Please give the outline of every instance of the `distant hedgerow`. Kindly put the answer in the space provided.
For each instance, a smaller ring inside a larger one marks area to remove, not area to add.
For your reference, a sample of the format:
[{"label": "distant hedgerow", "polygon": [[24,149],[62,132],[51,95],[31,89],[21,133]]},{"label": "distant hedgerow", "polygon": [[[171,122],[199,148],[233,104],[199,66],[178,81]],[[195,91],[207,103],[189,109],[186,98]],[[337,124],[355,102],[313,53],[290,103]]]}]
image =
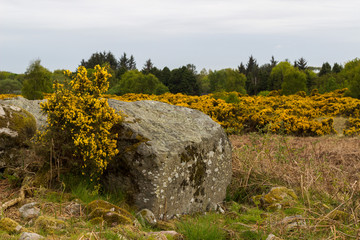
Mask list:
[{"label": "distant hedgerow", "polygon": [[[116,148],[116,134],[110,132],[114,125],[120,123],[122,119],[108,104],[107,99],[101,98],[103,93],[107,91],[109,86],[108,79],[111,75],[107,72],[105,68],[97,65],[89,78],[86,68],[80,66],[70,82],[66,82],[62,85],[55,81],[54,88],[56,92],[47,99],[49,100],[41,105],[42,109],[47,115],[48,124],[45,132],[41,138],[43,141],[52,142],[54,149],[54,158],[60,159],[62,164],[72,168],[81,169],[82,175],[89,174],[91,181],[100,176],[106,168],[109,162],[118,152]],[[71,76],[70,70],[64,73]]]}]

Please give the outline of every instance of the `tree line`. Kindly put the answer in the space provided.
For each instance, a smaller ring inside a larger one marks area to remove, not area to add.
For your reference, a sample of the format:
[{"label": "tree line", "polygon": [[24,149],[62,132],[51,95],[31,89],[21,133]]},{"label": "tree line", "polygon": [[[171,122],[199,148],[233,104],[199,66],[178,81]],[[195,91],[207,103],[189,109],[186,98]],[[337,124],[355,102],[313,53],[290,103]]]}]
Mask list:
[{"label": "tree line", "polygon": [[[135,58],[124,53],[120,58],[116,58],[111,52],[94,52],[89,59],[80,61],[80,65],[86,67],[90,75],[96,65],[106,66],[112,76],[109,80],[110,84],[109,94],[121,95],[129,93],[162,94],[166,92],[179,93],[190,95],[202,95],[212,93],[236,91],[243,94],[254,95],[268,95],[271,91],[275,91],[279,94],[289,95],[301,91],[309,94],[315,90],[321,93],[329,92],[337,89],[348,88],[347,95],[360,99],[360,59],[357,58],[348,62],[343,66],[337,63],[332,66],[327,62],[323,63],[321,67],[317,68],[308,66],[307,62],[303,57],[292,63],[287,60],[279,62],[273,56],[267,64],[259,65],[254,57],[250,56],[247,63],[240,63],[236,69],[207,70],[203,68],[199,73],[194,64],[189,64],[170,70],[167,66],[161,69],[156,67],[149,58],[141,68],[137,69]],[[55,79],[62,83],[66,78],[63,74],[63,70],[56,70],[52,72],[42,66],[40,60],[35,60],[29,66],[24,74],[15,74],[7,72],[0,72],[0,93],[5,94],[10,93],[21,94],[30,99],[41,99],[43,93],[53,91],[52,84]]]}]

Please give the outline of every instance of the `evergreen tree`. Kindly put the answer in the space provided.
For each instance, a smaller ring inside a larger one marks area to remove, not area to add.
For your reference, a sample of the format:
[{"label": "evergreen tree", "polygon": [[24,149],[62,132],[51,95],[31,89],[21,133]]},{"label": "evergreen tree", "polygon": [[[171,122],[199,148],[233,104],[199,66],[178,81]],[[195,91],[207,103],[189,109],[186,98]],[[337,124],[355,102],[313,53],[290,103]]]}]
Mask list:
[{"label": "evergreen tree", "polygon": [[196,76],[193,71],[190,70],[185,66],[182,67],[177,69],[172,69],[171,74],[168,84],[169,89],[171,93],[181,93],[189,95],[199,95],[200,91]]},{"label": "evergreen tree", "polygon": [[274,56],[272,56],[270,62],[270,64],[272,68],[276,66],[278,62],[278,61],[275,60]]},{"label": "evergreen tree", "polygon": [[245,75],[246,75],[246,69],[243,63],[241,62],[239,66],[238,65],[238,69],[239,73],[241,73]]},{"label": "evergreen tree", "polygon": [[302,56],[299,60],[295,61],[295,62],[294,66],[298,68],[300,70],[304,71],[308,68],[307,63],[307,62]]},{"label": "evergreen tree", "polygon": [[342,65],[338,64],[339,63],[334,63],[332,70],[332,72],[336,74],[336,73],[340,73],[341,72],[343,68]]},{"label": "evergreen tree", "polygon": [[153,63],[152,63],[151,59],[149,59],[145,62],[144,66],[141,71],[142,73],[147,74],[151,73],[154,67]]},{"label": "evergreen tree", "polygon": [[169,87],[170,83],[171,73],[170,69],[167,67],[165,67],[161,70],[163,71],[159,71],[159,75],[156,75],[159,79],[165,86]]},{"label": "evergreen tree", "polygon": [[84,68],[89,68],[93,69],[96,65],[104,66],[107,63],[111,69],[116,70],[118,67],[118,63],[115,57],[110,51],[108,52],[104,52],[97,52],[92,54],[90,58],[86,61],[83,58],[80,65],[86,67]]},{"label": "evergreen tree", "polygon": [[256,59],[251,55],[249,58],[249,60],[246,67],[246,90],[249,95],[253,95],[258,93],[258,86],[259,82],[258,75],[258,65]]},{"label": "evergreen tree", "polygon": [[128,66],[127,70],[135,70],[136,68],[136,63],[134,58],[133,55],[131,55],[129,61],[128,62]]},{"label": "evergreen tree", "polygon": [[257,89],[257,92],[265,91],[268,90],[269,80],[271,72],[273,68],[272,64],[270,63],[261,66],[258,71],[258,77],[259,81]]},{"label": "evergreen tree", "polygon": [[322,66],[319,73],[319,76],[321,76],[331,73],[332,69],[331,71],[331,66],[328,62],[324,62]]}]

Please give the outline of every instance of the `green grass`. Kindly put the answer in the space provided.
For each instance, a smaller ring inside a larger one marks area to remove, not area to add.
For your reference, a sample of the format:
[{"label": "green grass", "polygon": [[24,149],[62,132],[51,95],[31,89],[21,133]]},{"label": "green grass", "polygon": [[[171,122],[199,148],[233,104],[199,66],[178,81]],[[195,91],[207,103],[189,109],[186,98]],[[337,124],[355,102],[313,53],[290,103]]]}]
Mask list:
[{"label": "green grass", "polygon": [[107,201],[117,205],[125,201],[126,195],[120,191],[114,192],[108,192],[100,190],[101,191],[97,191],[94,183],[90,182],[88,179],[80,177],[76,177],[68,175],[63,177],[63,181],[65,186],[65,191],[69,192],[76,198],[77,198],[86,204],[99,199]]},{"label": "green grass", "polygon": [[185,236],[187,240],[211,240],[215,239],[220,240],[226,239],[226,234],[222,228],[222,224],[218,220],[222,219],[216,214],[209,214],[207,215],[203,215],[191,218],[187,218],[181,221],[177,225],[177,231]]}]

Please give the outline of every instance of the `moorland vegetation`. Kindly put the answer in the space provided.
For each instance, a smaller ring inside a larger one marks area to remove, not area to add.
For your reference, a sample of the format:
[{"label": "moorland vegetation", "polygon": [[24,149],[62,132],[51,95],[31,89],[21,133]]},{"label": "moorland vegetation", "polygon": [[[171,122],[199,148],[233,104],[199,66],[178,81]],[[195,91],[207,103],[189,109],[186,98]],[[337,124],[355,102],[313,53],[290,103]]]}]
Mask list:
[{"label": "moorland vegetation", "polygon": [[[141,72],[137,70],[134,57],[127,58],[125,53],[118,62],[111,52],[94,53],[88,61],[83,60],[75,73],[64,74],[59,70],[52,73],[40,65],[40,61],[34,61],[24,75],[0,72],[0,84],[9,83],[0,98],[13,97],[21,93],[30,99],[47,98],[48,102],[43,109],[54,116],[49,120],[54,128],[48,133],[46,142],[52,146],[52,139],[66,142],[70,150],[62,159],[74,158],[79,166],[83,166],[85,176],[75,181],[71,177],[59,178],[60,185],[53,185],[53,189],[32,188],[32,198],[41,203],[43,211],[66,220],[70,227],[66,231],[40,232],[51,239],[120,239],[119,228],[89,222],[84,214],[75,218],[64,213],[64,206],[75,198],[85,204],[92,200],[102,198],[124,207],[134,214],[134,209],[124,203],[124,199],[115,198],[100,188],[94,178],[98,177],[114,153],[110,122],[120,122],[122,117],[114,117],[106,106],[106,97],[126,101],[155,100],[200,110],[222,125],[228,133],[233,146],[233,178],[228,190],[227,197],[222,206],[224,211],[182,217],[167,224],[166,230],[173,229],[182,234],[185,239],[266,239],[271,233],[282,239],[358,239],[360,235],[360,208],[359,161],[360,97],[360,59],[355,59],[343,65],[324,63],[317,74],[302,57],[293,64],[286,61],[278,63],[272,58],[271,63],[259,66],[252,56],[246,66],[240,64],[239,68],[197,72],[192,64],[176,69],[156,69],[149,58]],[[15,175],[0,173],[0,201],[4,202],[16,196],[19,182]],[[272,187],[286,187],[297,196],[274,207],[265,204]],[[145,224],[127,235],[128,239],[154,239],[137,233],[161,230],[162,226],[151,227]],[[40,151],[34,145],[34,154],[45,154],[36,157],[47,163],[49,152],[61,152],[61,141],[57,150],[47,145],[47,150]],[[102,129],[111,135],[100,135],[92,142],[94,132],[84,132],[83,125],[95,131]],[[18,235],[0,229],[0,238],[5,239],[18,239]],[[90,163],[96,175],[87,172],[84,163]],[[14,211],[10,208],[0,214],[10,217]],[[30,88],[33,83],[42,88]],[[57,79],[53,88],[47,87]],[[58,134],[66,128],[70,132]],[[109,139],[108,144],[103,145],[104,139]],[[57,115],[58,110],[67,114]],[[91,107],[90,116],[86,107]],[[145,84],[150,84],[153,88],[147,88]],[[145,93],[143,89],[154,89]]]}]

